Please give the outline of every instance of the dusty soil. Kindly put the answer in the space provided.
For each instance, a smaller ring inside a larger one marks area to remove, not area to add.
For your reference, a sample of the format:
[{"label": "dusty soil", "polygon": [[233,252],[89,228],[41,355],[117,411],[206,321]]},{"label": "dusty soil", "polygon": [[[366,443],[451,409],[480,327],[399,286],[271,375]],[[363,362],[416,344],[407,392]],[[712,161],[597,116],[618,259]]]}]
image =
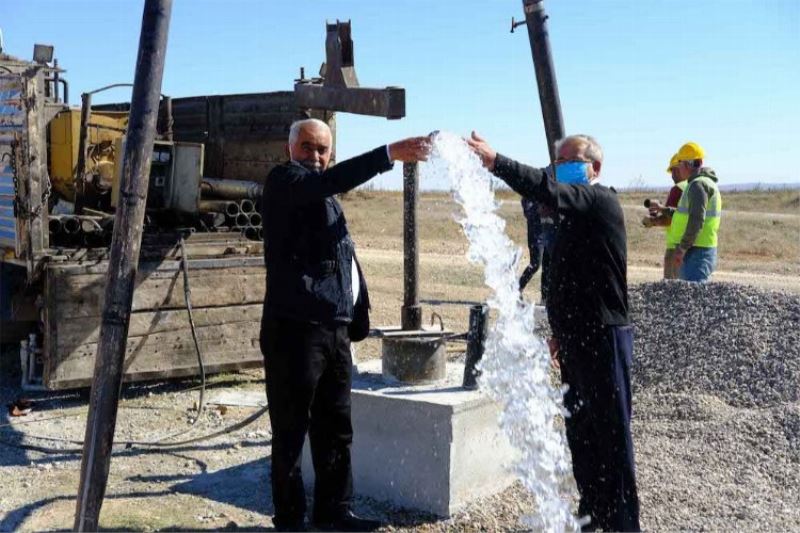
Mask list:
[{"label": "dusty soil", "polygon": [[[734,407],[713,394],[637,391],[634,401],[634,440],[636,446],[643,528],[661,530],[694,529],[800,529],[800,463],[798,435],[800,408],[796,402],[760,408]],[[165,449],[145,445],[119,446],[114,455],[101,522],[103,530],[262,530],[270,528],[272,511],[269,482],[270,428],[266,414],[244,429],[198,442]],[[2,352],[0,382],[0,468],[6,488],[0,494],[0,530],[65,530],[73,526],[80,465],[79,444],[84,434],[88,391],[22,393],[15,370],[16,353],[7,348]],[[197,399],[197,380],[125,385],[117,427],[116,441],[155,441],[189,429],[173,442],[218,431],[257,412],[259,407],[208,408],[195,427],[189,424]],[[486,297],[480,270],[465,262],[463,241],[425,229],[422,236],[421,279],[426,322],[432,310],[440,314],[449,329],[465,331],[469,305]],[[402,261],[398,234],[369,222],[368,210],[387,200],[354,197],[345,202],[370,285],[374,324],[396,324],[400,320]],[[517,484],[500,495],[475,503],[447,521],[402,510],[359,496],[357,511],[386,521],[390,530],[502,530],[518,528],[518,517],[535,509],[530,498]],[[714,279],[800,293],[797,258],[790,262],[771,256],[751,262],[739,256],[722,264]],[[658,242],[633,253],[629,275],[631,284],[660,279],[661,272]],[[226,390],[263,391],[261,371],[210,377],[207,398]],[[453,212],[444,199],[433,198],[422,209],[449,229]],[[33,400],[31,414],[11,418],[4,406],[23,396]],[[379,345],[369,340],[356,348],[359,360],[377,356]],[[527,296],[537,299],[538,276],[532,282]],[[522,231],[512,226],[512,234],[521,241]],[[450,355],[459,356],[457,345]],[[790,224],[798,222],[790,212]]]}]

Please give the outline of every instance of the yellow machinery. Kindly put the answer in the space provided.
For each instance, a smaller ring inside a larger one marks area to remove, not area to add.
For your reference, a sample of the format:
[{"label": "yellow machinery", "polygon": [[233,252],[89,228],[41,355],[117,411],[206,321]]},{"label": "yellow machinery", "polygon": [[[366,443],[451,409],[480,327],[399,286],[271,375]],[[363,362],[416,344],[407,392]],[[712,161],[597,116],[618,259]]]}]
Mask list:
[{"label": "yellow machinery", "polygon": [[[70,201],[75,201],[75,178],[79,155],[80,123],[81,109],[73,108],[61,112],[50,122],[49,141],[50,151],[49,168],[52,187],[60,196]],[[114,178],[114,167],[117,156],[115,141],[123,136],[128,123],[128,112],[93,111],[89,125],[89,144],[87,152],[86,171],[87,181],[98,190],[109,190]]]}]

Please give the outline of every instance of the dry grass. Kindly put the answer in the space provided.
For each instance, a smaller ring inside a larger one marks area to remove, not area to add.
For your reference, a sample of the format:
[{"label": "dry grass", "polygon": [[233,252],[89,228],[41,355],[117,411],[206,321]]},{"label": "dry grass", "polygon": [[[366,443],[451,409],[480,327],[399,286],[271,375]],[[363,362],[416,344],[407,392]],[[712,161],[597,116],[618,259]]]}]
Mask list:
[{"label": "dry grass", "polygon": [[[785,205],[792,200],[781,193],[758,192],[726,195],[728,209],[721,228],[720,267],[713,279],[720,281],[734,281],[800,292],[800,214],[789,212]],[[468,263],[465,256],[467,244],[456,220],[458,207],[447,193],[426,193],[421,196],[419,210],[420,256],[420,295],[426,324],[434,312],[442,316],[446,326],[453,331],[465,331],[470,304],[482,301],[488,296],[481,269]],[[356,191],[343,198],[344,209],[368,280],[373,308],[371,315],[374,325],[399,324],[402,301],[402,192]],[[638,220],[647,212],[642,206],[643,194],[621,194],[628,229],[629,263],[629,283],[660,280],[664,241],[663,230],[643,228]],[[524,246],[526,229],[517,195],[502,190],[498,195],[502,203],[500,212],[506,221],[508,233],[520,246]],[[379,357],[380,341],[368,340],[358,345],[358,359]],[[749,202],[763,207],[768,213],[749,212],[732,208]],[[526,291],[528,297],[538,300],[538,274]]]},{"label": "dry grass", "polygon": [[[796,191],[751,191],[725,194],[725,211],[720,232],[720,270],[800,275],[800,194]],[[357,191],[343,199],[351,231],[360,247],[393,250],[402,250],[402,192]],[[419,208],[420,253],[462,255],[466,250],[466,242],[455,218],[459,209],[447,193],[426,193],[421,196]],[[663,230],[657,228],[647,229],[639,222],[646,212],[642,205],[644,198],[656,195],[652,193],[620,193],[620,199],[625,209],[630,264],[657,267],[661,265],[664,246]],[[507,222],[507,232],[520,246],[524,246],[526,228],[517,197],[514,193],[503,191],[497,194],[502,202],[500,213]]]}]

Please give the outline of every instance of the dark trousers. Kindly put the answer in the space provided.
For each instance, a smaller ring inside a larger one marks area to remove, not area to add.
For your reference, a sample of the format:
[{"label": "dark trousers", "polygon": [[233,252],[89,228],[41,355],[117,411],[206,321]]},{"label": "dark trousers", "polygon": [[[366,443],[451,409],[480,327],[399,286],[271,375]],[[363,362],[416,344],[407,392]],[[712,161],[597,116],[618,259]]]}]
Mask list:
[{"label": "dark trousers", "polygon": [[294,526],[304,520],[306,505],[301,469],[302,448],[308,432],[315,473],[314,502],[314,520],[328,520],[349,508],[353,496],[350,451],[352,436],[350,391],[352,363],[347,327],[318,325],[287,320],[265,320],[260,345],[264,355],[267,395],[272,431],[272,489],[275,512],[273,521],[277,527]]},{"label": "dark trousers", "polygon": [[529,264],[525,269],[522,274],[519,281],[519,288],[520,292],[523,291],[531,279],[539,269],[541,265],[543,247],[534,242],[533,244],[529,243],[528,247],[529,251]]},{"label": "dark trousers", "polygon": [[587,529],[602,529],[606,531],[639,531],[639,505],[635,476],[634,452],[630,429],[631,411],[630,369],[632,362],[633,326],[597,326],[584,328],[579,332],[558,334],[559,353],[562,381],[569,386],[563,401],[570,414],[566,421],[566,432],[573,460],[573,472],[580,495],[579,516],[588,516],[592,519]]}]

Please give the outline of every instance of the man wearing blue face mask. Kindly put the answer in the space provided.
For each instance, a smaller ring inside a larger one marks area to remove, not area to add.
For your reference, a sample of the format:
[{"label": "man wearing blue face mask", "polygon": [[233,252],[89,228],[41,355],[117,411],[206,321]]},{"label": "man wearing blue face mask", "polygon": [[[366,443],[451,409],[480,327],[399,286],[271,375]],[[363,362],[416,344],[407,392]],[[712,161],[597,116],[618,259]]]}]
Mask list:
[{"label": "man wearing blue face mask", "polygon": [[573,463],[573,471],[580,494],[579,515],[591,517],[589,528],[610,531],[638,531],[640,527],[633,445],[630,430],[631,406],[630,370],[634,332],[629,321],[626,272],[626,235],[623,212],[614,190],[598,184],[603,157],[600,145],[589,135],[572,135],[558,142],[554,173],[521,164],[496,152],[486,141],[473,132],[468,142],[485,166],[518,193],[552,208],[557,212],[557,228],[552,250],[549,290],[546,306],[553,337],[550,341],[551,352],[561,371],[562,381],[569,386],[563,400],[570,414],[565,422]]}]

